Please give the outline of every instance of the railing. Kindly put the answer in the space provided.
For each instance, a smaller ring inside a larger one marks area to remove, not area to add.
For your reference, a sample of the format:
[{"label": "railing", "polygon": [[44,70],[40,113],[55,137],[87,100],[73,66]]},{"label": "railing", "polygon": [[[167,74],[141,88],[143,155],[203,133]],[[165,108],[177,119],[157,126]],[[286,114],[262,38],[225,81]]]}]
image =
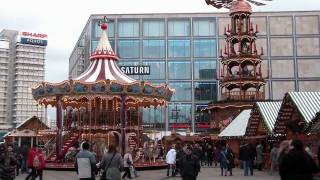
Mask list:
[{"label": "railing", "polygon": [[55,149],[56,141],[56,137],[51,138],[44,146],[43,149],[44,155],[45,153],[45,158],[47,159],[50,155],[54,153]]},{"label": "railing", "polygon": [[236,91],[231,91],[233,92],[222,93],[222,99],[225,100],[232,100],[236,101],[245,100],[264,100],[265,96],[263,92],[249,91],[244,92]]},{"label": "railing", "polygon": [[241,75],[236,75],[224,76],[222,79],[223,82],[228,81],[243,80],[256,80],[261,81],[264,79],[258,74],[254,75],[248,74],[250,75],[243,74]]}]

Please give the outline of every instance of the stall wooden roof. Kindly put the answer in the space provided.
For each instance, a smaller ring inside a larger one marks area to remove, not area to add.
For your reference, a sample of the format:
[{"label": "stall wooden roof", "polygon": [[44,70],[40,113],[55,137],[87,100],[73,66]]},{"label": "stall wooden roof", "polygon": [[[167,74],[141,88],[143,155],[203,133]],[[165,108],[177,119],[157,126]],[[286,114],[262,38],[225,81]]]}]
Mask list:
[{"label": "stall wooden roof", "polygon": [[37,117],[35,116],[32,117],[28,119],[27,119],[16,127],[16,129],[20,130],[27,129],[34,129],[32,130],[38,129],[36,130],[51,129],[46,124]]},{"label": "stall wooden roof", "polygon": [[262,125],[266,132],[266,134],[270,134],[269,135],[273,133],[274,127],[279,110],[281,106],[282,101],[277,101],[273,102],[256,102],[253,107],[249,120],[248,125],[246,131],[246,136],[256,136],[257,134],[258,128],[261,124]]},{"label": "stall wooden roof", "polygon": [[320,134],[320,110],[316,115],[314,119],[313,119],[311,124],[310,127],[310,132],[312,133],[316,133]]},{"label": "stall wooden roof", "polygon": [[313,120],[316,116],[316,112],[317,114],[320,110],[320,92],[289,92],[285,94],[285,95],[278,114],[275,125],[275,133],[281,135],[286,134],[286,125],[290,124],[297,127],[297,128],[301,128],[301,131],[305,131],[309,130]]}]

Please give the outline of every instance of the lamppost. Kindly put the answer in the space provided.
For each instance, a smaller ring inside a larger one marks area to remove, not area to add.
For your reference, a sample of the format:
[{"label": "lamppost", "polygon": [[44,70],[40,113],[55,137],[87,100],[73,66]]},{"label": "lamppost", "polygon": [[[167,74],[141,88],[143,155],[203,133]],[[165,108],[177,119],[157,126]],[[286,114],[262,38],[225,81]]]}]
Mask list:
[{"label": "lamppost", "polygon": [[175,119],[175,127],[177,127],[177,124],[179,116],[180,108],[179,110],[177,104],[175,104],[175,108],[173,109],[172,110],[172,117],[176,118]]}]

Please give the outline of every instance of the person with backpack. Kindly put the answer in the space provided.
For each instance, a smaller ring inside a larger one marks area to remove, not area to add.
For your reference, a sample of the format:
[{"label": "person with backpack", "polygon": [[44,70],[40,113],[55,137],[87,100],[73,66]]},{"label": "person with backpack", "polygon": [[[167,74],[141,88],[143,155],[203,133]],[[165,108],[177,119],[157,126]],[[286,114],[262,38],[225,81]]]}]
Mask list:
[{"label": "person with backpack", "polygon": [[102,174],[101,180],[121,180],[121,172],[123,168],[124,164],[122,163],[124,162],[121,155],[117,152],[116,147],[112,144],[110,144],[108,148],[108,152],[103,155],[101,163],[101,169],[105,170],[104,171]]},{"label": "person with backpack", "polygon": [[36,173],[36,167],[33,166],[36,165],[38,161],[36,155],[37,157],[37,147],[36,145],[32,145],[34,146],[29,150],[28,154],[27,163],[27,167],[31,170],[27,177],[26,176],[26,180],[30,180],[28,179],[35,177]]},{"label": "person with backpack", "polygon": [[77,172],[79,179],[80,180],[95,180],[96,162],[95,156],[89,151],[90,146],[88,142],[83,142],[82,145],[82,150],[76,155],[75,168]]},{"label": "person with backpack", "polygon": [[43,178],[43,170],[45,167],[45,161],[44,156],[41,149],[38,149],[37,155],[35,156],[33,165],[36,169],[36,174],[32,180],[35,180],[38,176],[39,178],[39,180],[42,180]]}]

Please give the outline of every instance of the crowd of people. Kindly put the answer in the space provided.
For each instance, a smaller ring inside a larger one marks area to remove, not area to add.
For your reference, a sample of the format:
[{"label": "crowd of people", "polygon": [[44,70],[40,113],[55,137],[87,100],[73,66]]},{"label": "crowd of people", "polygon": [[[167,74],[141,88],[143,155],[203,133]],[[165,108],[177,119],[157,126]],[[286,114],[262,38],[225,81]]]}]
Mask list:
[{"label": "crowd of people", "polygon": [[[180,143],[174,144],[167,149],[163,148],[166,153],[162,153],[164,157],[159,157],[164,158],[167,165],[166,176],[176,176],[180,175],[183,180],[196,180],[203,166],[214,167],[220,167],[221,176],[233,176],[233,168],[237,165],[243,169],[243,176],[254,176],[254,168],[260,171],[264,170],[266,164],[269,164],[270,170],[270,175],[279,174],[282,180],[312,180],[314,175],[319,170],[313,157],[317,157],[320,164],[320,146],[318,147],[317,154],[312,152],[310,144],[305,145],[298,139],[282,141],[280,144],[274,143],[268,153],[269,160],[265,158],[266,149],[262,143],[252,144],[254,143],[242,143],[239,148],[239,154],[236,155],[228,145],[215,144],[206,142],[202,143],[188,144],[181,145]],[[114,145],[110,144],[99,162],[97,162],[97,158],[95,153],[90,151],[90,146],[89,142],[85,141],[81,145],[81,150],[75,155],[75,165],[78,176],[80,180],[94,180],[98,174],[101,180],[108,180],[133,179],[138,176],[137,172],[134,167],[135,161],[133,157],[133,151],[130,147],[123,156],[119,153]],[[43,179],[43,170],[45,167],[45,157],[40,148],[34,146],[29,149],[25,147],[20,148],[15,144],[7,144],[9,145],[0,144],[0,180],[12,180],[21,173],[27,173],[26,180]]]},{"label": "crowd of people", "polygon": [[233,151],[229,148],[228,144],[216,146],[208,143],[200,145],[196,144],[192,145],[188,144],[181,148],[179,145],[173,145],[166,155],[167,171],[167,176],[175,176],[179,173],[183,180],[196,180],[202,166],[207,166],[211,167],[214,163],[215,167],[219,164],[221,171],[221,176],[232,176],[232,170],[235,166],[235,159],[239,160],[238,164],[243,170],[243,175],[245,176],[254,175],[254,169],[262,171],[267,163],[270,162],[270,169],[269,171],[270,175],[279,174],[282,180],[312,180],[314,175],[318,170],[316,163],[313,158],[316,155],[320,165],[320,144],[319,146],[317,155],[311,152],[309,143],[304,149],[303,143],[299,140],[295,139],[296,140],[286,140],[280,143],[280,147],[277,143],[273,144],[269,154],[269,160],[265,159],[265,149],[261,142],[257,143],[256,145],[252,143],[242,143],[239,149],[239,155],[236,157]]},{"label": "crowd of people", "polygon": [[25,145],[21,148],[15,144],[11,144],[5,145],[3,142],[0,146],[0,180],[12,180],[16,178],[21,173],[28,173],[26,180],[35,180],[36,178],[43,179],[43,170],[45,167],[45,159],[41,149],[36,146],[33,147],[29,150]]}]

